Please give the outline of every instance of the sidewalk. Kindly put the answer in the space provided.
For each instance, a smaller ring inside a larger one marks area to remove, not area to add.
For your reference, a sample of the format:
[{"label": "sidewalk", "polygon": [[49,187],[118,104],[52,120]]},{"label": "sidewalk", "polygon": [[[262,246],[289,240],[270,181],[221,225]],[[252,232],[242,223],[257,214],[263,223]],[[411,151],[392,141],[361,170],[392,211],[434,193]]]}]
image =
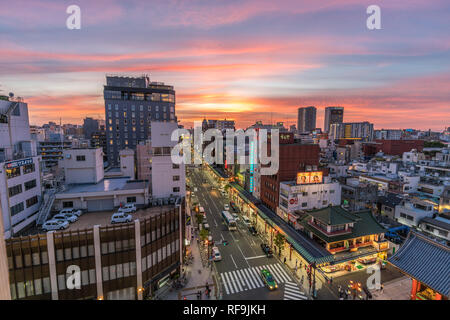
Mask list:
[{"label": "sidewalk", "polygon": [[408,277],[404,276],[404,277],[393,280],[382,285],[384,286],[383,290],[370,290],[374,300],[410,300],[411,289],[412,285],[412,280]]},{"label": "sidewalk", "polygon": [[202,299],[207,299],[204,294],[206,282],[209,285],[211,292],[210,298],[207,300],[216,300],[216,290],[214,286],[214,281],[212,276],[213,272],[211,268],[203,267],[202,259],[201,258],[199,248],[195,237],[191,242],[191,247],[193,258],[193,262],[189,265],[184,267],[188,281],[185,287],[179,290],[173,289],[172,288],[164,299],[165,300],[178,300],[180,294],[182,300],[184,296],[188,300],[197,300],[196,294],[200,289],[202,292]]}]

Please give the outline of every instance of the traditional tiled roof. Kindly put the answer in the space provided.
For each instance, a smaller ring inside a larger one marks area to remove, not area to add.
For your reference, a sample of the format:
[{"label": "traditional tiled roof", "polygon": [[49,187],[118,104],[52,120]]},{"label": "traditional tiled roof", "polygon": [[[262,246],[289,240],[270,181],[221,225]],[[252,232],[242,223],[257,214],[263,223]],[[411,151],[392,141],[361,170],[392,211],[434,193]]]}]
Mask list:
[{"label": "traditional tiled roof", "polygon": [[408,236],[405,242],[393,256],[388,259],[388,262],[399,269],[406,274],[424,284],[439,293],[447,297],[450,297],[450,248],[431,239],[425,236],[412,231]]},{"label": "traditional tiled roof", "polygon": [[341,207],[339,206],[333,206],[320,209],[308,211],[308,214],[318,220],[327,225],[339,225],[356,222],[359,219]]},{"label": "traditional tiled roof", "polygon": [[354,226],[351,232],[333,236],[329,236],[313,227],[308,223],[310,219],[309,212],[302,218],[297,221],[307,230],[311,232],[321,239],[328,243],[346,240],[374,234],[378,234],[385,233],[386,229],[379,224],[375,219],[370,211],[367,210],[354,213],[346,212],[346,215],[350,218],[355,221]]}]

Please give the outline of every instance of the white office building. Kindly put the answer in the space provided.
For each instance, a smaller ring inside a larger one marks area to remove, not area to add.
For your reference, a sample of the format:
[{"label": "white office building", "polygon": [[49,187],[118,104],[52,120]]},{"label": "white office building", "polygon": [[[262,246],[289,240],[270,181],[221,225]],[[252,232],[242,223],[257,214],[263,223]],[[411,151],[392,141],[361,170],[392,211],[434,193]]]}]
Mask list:
[{"label": "white office building", "polygon": [[35,142],[31,138],[27,104],[20,99],[10,99],[6,97],[0,97],[0,198],[5,238],[9,238],[35,222],[40,207],[42,195],[41,182],[41,157],[37,155]]},{"label": "white office building", "polygon": [[400,204],[395,207],[395,219],[400,223],[405,225],[417,227],[423,218],[432,218],[436,212],[434,209],[434,204],[430,201],[413,198],[403,200]]},{"label": "white office building", "polygon": [[178,128],[177,123],[171,122],[151,122],[151,143],[152,147],[151,172],[151,196],[153,200],[160,199],[166,199],[178,197],[184,197],[186,192],[185,183],[185,164],[173,164],[171,157],[171,149],[179,142],[175,141],[171,141],[172,132]]},{"label": "white office building", "polygon": [[331,181],[330,177],[325,177],[324,183],[297,185],[295,181],[280,182],[279,205],[276,213],[286,220],[288,220],[290,215],[295,213],[295,211],[318,209],[330,206],[341,205],[341,187],[338,181]]}]

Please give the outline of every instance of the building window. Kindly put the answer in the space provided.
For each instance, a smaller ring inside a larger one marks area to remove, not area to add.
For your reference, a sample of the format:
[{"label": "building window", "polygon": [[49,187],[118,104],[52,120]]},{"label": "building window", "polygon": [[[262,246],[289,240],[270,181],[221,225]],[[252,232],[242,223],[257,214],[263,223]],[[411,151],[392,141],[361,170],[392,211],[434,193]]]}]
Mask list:
[{"label": "building window", "polygon": [[179,169],[180,168],[179,164],[173,164],[172,168],[175,169]]},{"label": "building window", "polygon": [[85,161],[86,159],[85,160],[85,155],[77,155],[76,157],[76,161]]},{"label": "building window", "polygon": [[25,191],[29,190],[35,187],[36,187],[37,183],[36,185],[36,180],[34,179],[29,181],[28,181],[24,183],[25,189]]},{"label": "building window", "polygon": [[11,216],[13,216],[23,211],[24,209],[24,205],[22,201],[21,203],[17,204],[10,208],[11,214]]},{"label": "building window", "polygon": [[20,184],[9,188],[9,196],[12,197],[18,194],[22,193],[22,185]]},{"label": "building window", "polygon": [[180,192],[180,188],[178,187],[174,187],[173,190],[173,192]]},{"label": "building window", "polygon": [[136,197],[135,196],[133,197],[127,197],[127,203],[136,203]]},{"label": "building window", "polygon": [[173,181],[179,181],[180,180],[180,176],[176,175],[178,176],[173,176]]},{"label": "building window", "polygon": [[16,167],[11,169],[6,169],[6,174],[8,179],[13,178],[19,176],[20,176],[21,172],[20,174],[20,167]]},{"label": "building window", "polygon": [[35,196],[31,198],[26,200],[26,207],[28,208],[32,206],[37,203],[38,203],[38,198],[39,197]]},{"label": "building window", "polygon": [[73,201],[64,201],[63,204],[63,208],[73,208]]},{"label": "building window", "polygon": [[23,167],[23,172],[24,174],[31,173],[35,171],[35,164],[33,163],[29,164],[28,164]]}]

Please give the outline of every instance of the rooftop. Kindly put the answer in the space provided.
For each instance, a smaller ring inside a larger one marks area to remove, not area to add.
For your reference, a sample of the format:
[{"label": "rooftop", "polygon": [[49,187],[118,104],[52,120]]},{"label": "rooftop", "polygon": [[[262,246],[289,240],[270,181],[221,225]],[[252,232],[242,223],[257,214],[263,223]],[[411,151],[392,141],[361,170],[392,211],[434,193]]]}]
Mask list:
[{"label": "rooftop", "polygon": [[448,298],[450,295],[450,248],[435,241],[423,235],[411,231],[407,239],[395,254],[388,259],[388,262],[409,276],[415,279]]},{"label": "rooftop", "polygon": [[[310,211],[304,217],[299,219],[298,222],[307,230],[314,233],[318,237],[328,243],[346,240],[374,234],[378,234],[385,233],[386,229],[379,224],[375,219],[370,211],[362,211],[354,213],[347,212],[347,219],[355,220],[355,223],[352,229],[351,233],[340,234],[333,236],[328,236],[318,230],[312,226],[308,223]],[[340,212],[338,211],[330,211],[333,212]]]},{"label": "rooftop", "polygon": [[328,225],[340,225],[349,223],[353,223],[359,220],[354,214],[352,214],[339,206],[333,206],[326,208],[308,211],[308,215],[309,215],[322,222]]},{"label": "rooftop", "polygon": [[104,192],[112,191],[131,190],[142,189],[146,188],[147,183],[145,181],[137,180],[129,180],[129,177],[122,177],[120,178],[106,178],[95,184],[94,183],[78,184],[73,184],[67,185],[65,191],[61,192],[64,194],[77,193]]}]

